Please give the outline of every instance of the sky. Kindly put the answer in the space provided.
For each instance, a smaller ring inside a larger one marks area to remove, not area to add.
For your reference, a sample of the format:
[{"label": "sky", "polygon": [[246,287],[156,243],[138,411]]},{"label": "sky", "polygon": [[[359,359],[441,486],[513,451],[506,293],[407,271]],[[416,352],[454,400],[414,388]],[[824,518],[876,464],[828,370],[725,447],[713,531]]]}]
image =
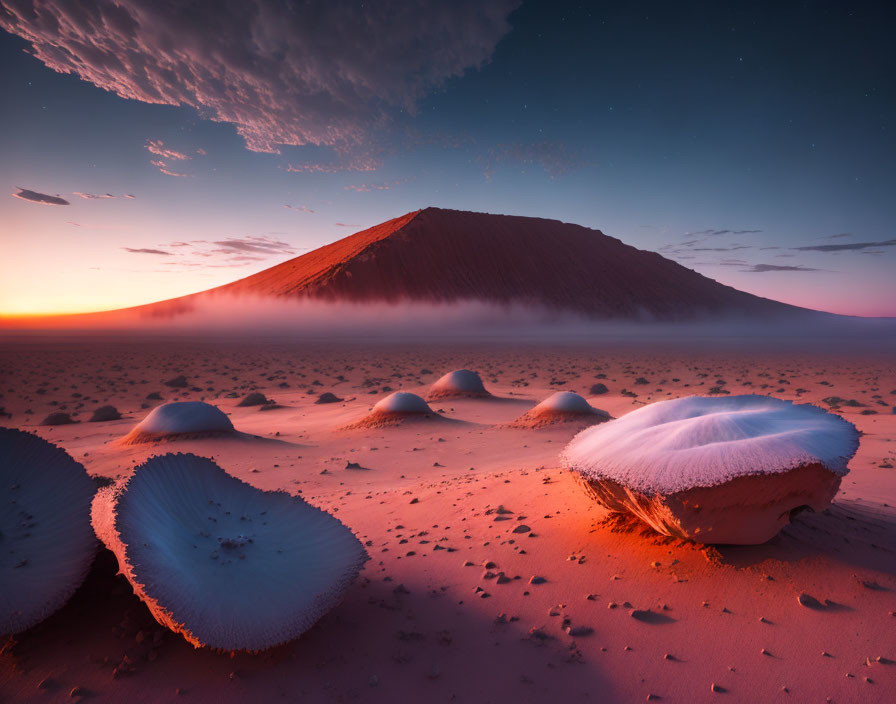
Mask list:
[{"label": "sky", "polygon": [[0,0],[0,189],[0,315],[101,311],[160,300],[228,283],[405,212],[431,206],[552,218],[581,224],[661,254],[720,282],[759,295],[820,310],[863,316],[896,316],[896,44],[896,10],[881,2],[551,2],[538,0],[346,2],[95,0],[89,3]]}]

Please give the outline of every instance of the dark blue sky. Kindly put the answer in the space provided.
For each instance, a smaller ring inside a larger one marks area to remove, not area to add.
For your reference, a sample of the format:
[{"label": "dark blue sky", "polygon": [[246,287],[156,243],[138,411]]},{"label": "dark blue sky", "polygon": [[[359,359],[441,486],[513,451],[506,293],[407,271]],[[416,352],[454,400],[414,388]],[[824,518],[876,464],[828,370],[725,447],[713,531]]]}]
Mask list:
[{"label": "dark blue sky", "polygon": [[[270,0],[201,4],[130,2],[120,10],[106,0],[77,11],[44,1],[0,0],[0,24],[15,33],[0,33],[3,95],[0,171],[9,195],[0,207],[6,256],[0,266],[0,312],[18,312],[107,308],[165,298],[232,280],[369,225],[427,205],[558,218],[597,228],[641,248],[656,250],[726,284],[801,305],[847,313],[896,316],[894,81],[894,11],[883,3],[547,3],[411,2],[359,11],[355,3],[277,3]],[[40,194],[61,197],[71,205],[47,205]]]}]

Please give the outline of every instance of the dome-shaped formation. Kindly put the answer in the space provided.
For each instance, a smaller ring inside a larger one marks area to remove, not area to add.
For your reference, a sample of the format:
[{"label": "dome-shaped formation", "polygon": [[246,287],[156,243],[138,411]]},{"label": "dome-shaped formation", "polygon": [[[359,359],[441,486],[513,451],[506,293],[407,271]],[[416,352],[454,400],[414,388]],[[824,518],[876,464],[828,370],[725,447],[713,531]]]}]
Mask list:
[{"label": "dome-shaped formation", "polygon": [[236,406],[242,407],[259,406],[274,403],[270,400],[263,393],[259,392],[251,392],[242,399]]},{"label": "dome-shaped formation", "polygon": [[445,374],[432,385],[427,398],[431,400],[462,398],[491,398],[492,396],[485,388],[481,378],[478,373],[464,369],[460,369]]},{"label": "dome-shaped formation", "polygon": [[172,402],[160,405],[151,411],[122,441],[126,444],[135,444],[170,439],[192,438],[231,434],[235,433],[234,427],[228,416],[215,406],[204,402],[189,401],[187,402]]},{"label": "dome-shaped formation", "polygon": [[376,403],[370,413],[360,420],[346,427],[348,429],[372,428],[398,425],[408,421],[430,419],[442,419],[439,415],[434,412],[423,398],[415,394],[407,392],[395,392]]},{"label": "dome-shaped formation", "polygon": [[0,636],[18,633],[42,621],[63,605],[84,580],[96,551],[97,543],[90,525],[90,504],[95,488],[85,469],[63,450],[37,436],[14,429],[0,428]]},{"label": "dome-shaped formation", "polygon": [[574,422],[591,424],[602,423],[612,418],[607,412],[592,406],[580,395],[569,391],[561,391],[553,394],[517,419],[509,424],[508,427],[527,428],[537,428],[560,423],[567,423]]},{"label": "dome-shaped formation", "polygon": [[285,492],[262,491],[227,474],[211,460],[193,455],[170,454],[151,458],[123,482],[98,492],[93,503],[92,521],[97,535],[117,557],[121,570],[158,622],[183,635],[191,644],[226,650],[258,651],[292,640],[303,633],[340,600],[367,558],[365,550],[353,533],[333,516]]},{"label": "dome-shaped formation", "polygon": [[689,397],[650,404],[606,425],[580,432],[561,453],[563,465],[578,472],[599,503],[612,510],[632,513],[663,534],[707,543],[752,544],[764,542],[774,536],[796,513],[807,508],[820,511],[830,503],[848,469],[847,464],[858,448],[858,433],[852,424],[815,406],[761,396],[750,395],[725,397]]},{"label": "dome-shaped formation", "polygon": [[90,422],[106,422],[121,419],[121,415],[115,407],[110,405],[106,405],[95,409],[90,419]]}]

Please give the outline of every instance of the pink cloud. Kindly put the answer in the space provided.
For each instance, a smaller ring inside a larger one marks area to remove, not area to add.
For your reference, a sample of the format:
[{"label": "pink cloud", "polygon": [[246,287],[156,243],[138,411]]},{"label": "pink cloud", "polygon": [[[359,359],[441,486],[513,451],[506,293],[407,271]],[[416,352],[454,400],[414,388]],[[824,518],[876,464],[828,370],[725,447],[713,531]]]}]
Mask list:
[{"label": "pink cloud", "polygon": [[511,29],[507,17],[521,0],[439,2],[430,0],[395,0],[373,3],[360,12],[352,0],[323,1],[309,8],[285,6],[278,0],[222,0],[214,3],[138,2],[134,0],[94,0],[88,3],[60,3],[53,0],[4,0],[0,26],[32,43],[31,52],[47,66],[61,73],[70,73],[122,97],[154,104],[191,106],[216,121],[232,123],[250,150],[278,153],[282,145],[319,145],[347,149],[365,142],[372,129],[385,125],[398,112],[414,113],[419,100],[448,79],[487,63],[498,41]]},{"label": "pink cloud", "polygon": [[150,160],[150,163],[158,168],[161,173],[171,176],[178,177],[189,177],[190,174],[181,173],[170,170],[165,162],[161,160]]},{"label": "pink cloud", "polygon": [[388,182],[356,185],[348,185],[344,187],[344,190],[352,190],[358,192],[368,192],[378,190],[388,190],[397,185],[408,183],[409,179],[408,177]]},{"label": "pink cloud", "polygon": [[102,194],[97,194],[81,192],[73,192],[73,194],[84,199],[95,200],[117,199],[118,198],[135,199],[136,197],[130,194],[124,194],[119,196],[108,193]]},{"label": "pink cloud", "polygon": [[147,150],[156,155],[166,159],[183,160],[189,160],[191,157],[183,153],[165,147],[163,142],[160,140],[147,140],[145,146]]}]

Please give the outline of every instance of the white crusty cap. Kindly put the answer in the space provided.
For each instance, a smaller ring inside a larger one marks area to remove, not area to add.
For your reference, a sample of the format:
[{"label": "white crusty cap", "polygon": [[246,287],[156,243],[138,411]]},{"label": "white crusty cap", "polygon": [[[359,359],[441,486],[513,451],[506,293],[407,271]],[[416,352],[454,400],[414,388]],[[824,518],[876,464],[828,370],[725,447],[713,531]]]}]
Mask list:
[{"label": "white crusty cap", "polygon": [[715,486],[742,476],[776,473],[815,463],[842,477],[848,472],[847,464],[857,450],[859,434],[851,423],[818,407],[759,395],[741,395],[726,397],[686,397],[647,405],[611,422],[585,430],[574,437],[561,454],[562,464],[592,480],[609,479],[646,494],[669,494],[697,487]]},{"label": "white crusty cap", "polygon": [[417,395],[409,392],[395,392],[376,403],[373,409],[374,412],[391,413],[423,413],[432,414],[432,410],[424,399]]},{"label": "white crusty cap", "polygon": [[160,405],[154,409],[136,426],[132,432],[142,434],[160,435],[234,431],[234,427],[228,416],[215,406],[204,402],[194,401],[172,402]]},{"label": "white crusty cap", "polygon": [[121,485],[100,491],[93,503],[93,525],[101,539],[118,557],[120,568],[159,622],[180,633],[191,643],[226,650],[259,651],[297,638],[339,601],[367,558],[365,550],[353,533],[333,516],[285,492],[262,491],[230,475],[209,459],[187,454],[170,454],[151,458]]},{"label": "white crusty cap", "polygon": [[84,580],[96,552],[97,542],[90,525],[90,503],[96,487],[83,467],[63,450],[35,435],[14,429],[0,428],[0,636],[18,633],[44,620],[65,603]]},{"label": "white crusty cap", "polygon": [[532,409],[531,413],[538,413],[543,411],[567,413],[573,413],[584,414],[597,413],[604,414],[604,412],[597,409],[590,405],[585,398],[576,393],[568,391],[558,391],[553,394],[539,403],[536,407]]},{"label": "white crusty cap", "polygon": [[479,373],[465,369],[461,369],[452,371],[444,375],[432,385],[431,390],[433,393],[449,391],[467,393],[485,394],[487,393]]}]

